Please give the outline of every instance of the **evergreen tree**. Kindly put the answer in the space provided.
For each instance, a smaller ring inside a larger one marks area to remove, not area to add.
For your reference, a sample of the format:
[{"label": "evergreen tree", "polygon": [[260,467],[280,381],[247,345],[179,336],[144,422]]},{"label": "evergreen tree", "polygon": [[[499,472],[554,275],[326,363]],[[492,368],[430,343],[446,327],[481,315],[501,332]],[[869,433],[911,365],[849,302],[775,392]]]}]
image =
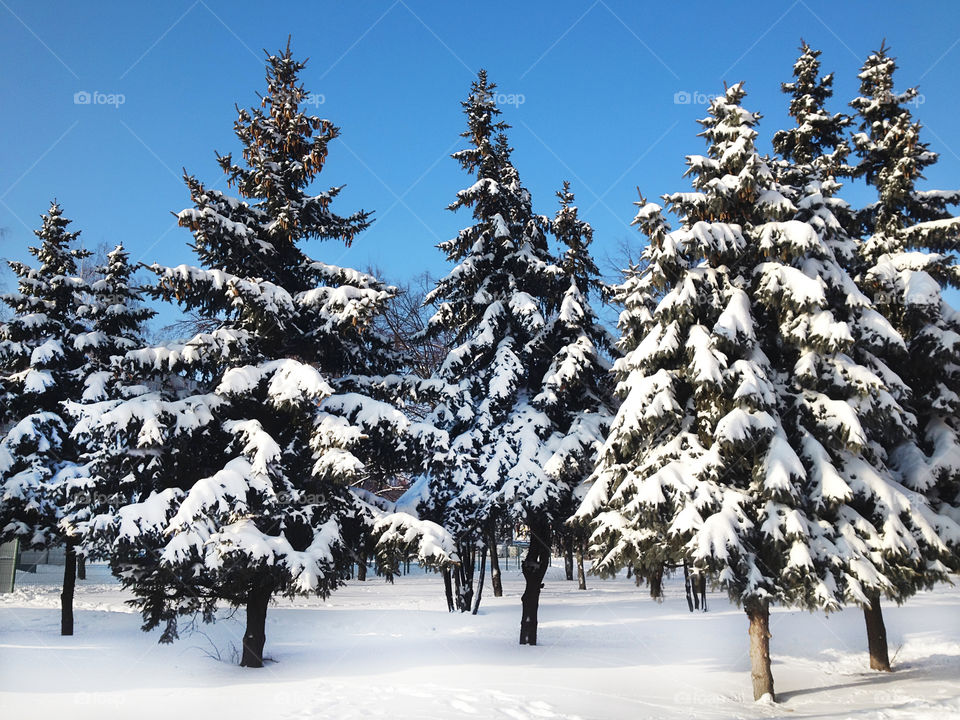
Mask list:
[{"label": "evergreen tree", "polygon": [[[960,404],[960,347],[953,340],[960,331],[960,318],[943,296],[944,287],[957,286],[960,275],[954,257],[960,242],[960,218],[953,216],[947,207],[960,203],[960,191],[917,190],[924,170],[936,162],[937,157],[920,138],[921,123],[914,121],[908,105],[919,95],[915,87],[898,94],[894,88],[895,60],[884,46],[868,57],[859,75],[861,95],[850,103],[857,112],[860,132],[852,136],[859,162],[854,171],[877,191],[877,201],[859,211],[858,284],[906,342],[902,353],[887,360],[908,385],[906,404],[916,418],[916,441],[897,444],[890,455],[908,487],[931,504],[937,539],[955,545],[959,539],[954,521],[960,520],[960,426],[956,420]],[[898,602],[945,576],[942,560],[956,568],[956,549],[951,557],[926,552],[927,563],[893,576],[893,585],[872,591],[866,611],[872,668],[890,670],[885,630],[880,607],[880,593]]]},{"label": "evergreen tree", "polygon": [[490,537],[497,522],[526,526],[530,545],[522,565],[525,581],[520,644],[535,644],[540,587],[549,562],[553,526],[557,523],[569,485],[548,470],[557,437],[551,417],[533,400],[540,391],[552,392],[541,384],[550,359],[542,351],[549,314],[555,305],[564,271],[554,264],[548,248],[549,219],[533,213],[531,199],[511,161],[511,153],[493,96],[494,87],[482,70],[463,106],[469,128],[463,134],[470,146],[453,156],[465,171],[476,176],[475,184],[459,192],[450,209],[470,208],[475,222],[439,246],[456,265],[426,298],[438,307],[426,332],[454,331],[456,339],[435,377],[451,389],[437,404],[432,420],[450,435],[449,453],[436,454],[431,471],[428,505],[431,515],[441,520],[461,545],[458,608],[470,608],[473,590],[472,546]]},{"label": "evergreen tree", "polygon": [[154,389],[122,402],[87,425],[88,434],[113,433],[142,460],[137,501],[121,508],[102,531],[109,534],[115,571],[136,596],[148,629],[165,623],[162,641],[175,639],[179,614],[200,612],[210,620],[218,602],[247,607],[241,666],[262,667],[267,607],[274,594],[316,594],[324,598],[344,581],[371,532],[399,546],[398,519],[378,524],[379,511],[349,486],[418,461],[424,444],[443,445],[444,438],[424,426],[413,426],[399,410],[364,393],[364,376],[388,374],[396,365],[387,339],[371,326],[392,291],[370,275],[310,259],[301,246],[312,239],[348,243],[371,222],[368,212],[336,216],[330,207],[340,188],[309,195],[307,189],[321,171],[338,129],[328,121],[305,114],[301,108],[307,94],[297,77],[305,65],[293,58],[288,45],[285,52],[267,57],[267,91],[258,107],[240,111],[234,128],[243,148],[243,164],[235,164],[230,154],[217,158],[239,198],[209,188],[192,176],[185,176],[194,206],[179,213],[180,224],[191,229],[200,266],[152,267],[160,280],[154,293],[219,322],[219,328],[181,343],[127,352],[124,362],[131,372],[147,374]]},{"label": "evergreen tree", "polygon": [[849,272],[856,273],[856,244],[849,234],[857,225],[852,209],[837,194],[842,186],[837,178],[850,176],[854,170],[846,163],[850,150],[845,136],[852,119],[845,114],[828,112],[825,105],[833,95],[833,74],[820,76],[820,52],[801,41],[801,54],[792,68],[795,80],[781,85],[782,91],[790,96],[789,114],[795,121],[795,127],[777,131],[773,138],[773,146],[780,159],[771,161],[777,180],[797,209],[794,219],[810,223],[830,246],[835,256]]},{"label": "evergreen tree", "polygon": [[[637,208],[637,214],[632,222],[648,240],[636,262],[627,257],[628,267],[622,269],[623,278],[620,284],[607,287],[607,293],[612,304],[621,308],[617,322],[619,337],[616,342],[617,359],[611,369],[611,377],[620,380],[627,376],[626,363],[654,325],[654,313],[657,305],[664,295],[663,279],[666,275],[657,265],[658,251],[670,229],[659,204],[647,201],[638,188],[639,200],[634,203]],[[604,493],[608,486],[596,484],[597,474],[593,473],[584,480],[577,492],[581,504],[568,524],[589,541],[590,526],[600,508],[608,503],[609,499]],[[660,597],[656,579],[661,578],[664,567],[671,561],[667,553],[655,554],[656,545],[646,547],[646,565],[641,566],[635,562],[639,557],[623,558],[624,566],[637,575],[637,583],[643,577],[651,578],[651,594],[656,600]],[[616,399],[615,412],[624,396],[622,383],[617,382],[614,394]],[[590,496],[588,501],[584,502],[585,496]]]},{"label": "evergreen tree", "polygon": [[945,282],[957,282],[956,273],[943,270],[937,263],[937,254],[957,250],[960,219],[949,213],[948,206],[960,204],[960,191],[916,190],[916,183],[923,178],[923,171],[937,162],[938,157],[920,137],[921,123],[914,121],[908,105],[918,97],[918,90],[914,86],[898,94],[894,89],[895,58],[889,55],[889,48],[883,46],[868,57],[859,75],[861,95],[849,103],[856,111],[860,130],[852,139],[859,161],[854,170],[856,177],[860,177],[877,190],[878,200],[860,211],[858,217],[865,242],[861,252],[866,262],[875,266],[881,257],[922,249],[934,255],[925,265],[934,277]]},{"label": "evergreen tree", "polygon": [[67,496],[63,524],[75,535],[84,538],[83,549],[85,557],[110,559],[110,546],[104,544],[105,535],[97,531],[97,525],[109,524],[120,508],[138,499],[145,486],[137,481],[145,458],[125,447],[122,436],[102,428],[92,435],[87,428],[102,415],[114,409],[125,400],[144,393],[148,388],[141,383],[142,378],[122,368],[121,362],[126,353],[143,346],[144,325],[156,312],[143,305],[141,290],[132,284],[133,267],[124,248],[119,244],[104,257],[103,264],[93,268],[86,298],[78,313],[87,323],[89,331],[77,336],[76,347],[86,355],[81,395],[67,406],[75,420],[72,433],[78,440],[83,472],[76,477]]},{"label": "evergreen tree", "polygon": [[121,244],[106,254],[105,263],[96,267],[93,274],[95,278],[90,282],[87,301],[80,310],[80,315],[85,318],[91,330],[77,340],[77,347],[86,353],[88,372],[84,380],[83,401],[90,402],[122,397],[138,389],[127,386],[126,382],[137,378],[125,377],[119,373],[117,360],[132,350],[143,347],[144,325],[157,313],[143,304],[143,290],[133,284],[133,269],[129,260],[129,254]]},{"label": "evergreen tree", "polygon": [[[775,132],[773,140],[774,148],[781,157],[791,161],[787,169],[805,170],[807,166],[814,166],[823,177],[836,177],[851,172],[846,160],[850,151],[846,141],[846,130],[851,123],[851,118],[841,113],[829,113],[826,109],[826,104],[833,94],[833,74],[820,75],[820,52],[801,40],[801,54],[793,68],[794,81],[781,84],[782,91],[791,96],[788,113],[797,122],[795,127]],[[801,174],[797,176],[802,180],[807,176]],[[801,182],[792,183],[802,186]]]},{"label": "evergreen tree", "polygon": [[76,547],[79,537],[63,525],[64,499],[78,471],[78,450],[70,435],[71,422],[63,403],[79,397],[85,360],[76,340],[86,331],[77,314],[86,285],[77,275],[77,262],[90,253],[71,247],[80,233],[67,230],[71,221],[64,217],[60,206],[55,201],[43,217],[41,230],[34,231],[41,243],[28,251],[40,264],[36,268],[20,262],[8,263],[18,279],[18,292],[2,297],[14,315],[0,327],[0,385],[4,401],[0,410],[0,426],[7,429],[0,443],[0,542],[18,539],[25,548],[45,549],[65,544],[66,554],[61,602],[61,635],[73,635],[73,598],[76,575]]},{"label": "evergreen tree", "polygon": [[[550,474],[561,479],[569,489],[564,494],[559,519],[565,520],[574,512],[579,501],[574,492],[593,471],[597,451],[603,440],[615,407],[608,357],[615,355],[615,342],[590,305],[589,293],[600,294],[606,290],[599,279],[599,271],[588,250],[593,240],[593,228],[579,217],[574,195],[565,181],[562,190],[556,193],[561,204],[551,224],[551,232],[561,245],[561,254],[557,263],[562,272],[559,301],[554,301],[552,311],[538,343],[537,355],[548,361],[532,403],[549,417],[556,433],[554,455],[548,467]],[[561,524],[555,529],[563,539],[567,558],[567,579],[572,580],[574,546],[581,553],[582,538],[576,526]]]},{"label": "evergreen tree", "polygon": [[[880,389],[883,381],[848,355],[854,337],[832,301],[852,284],[829,246],[811,224],[792,219],[798,211],[755,146],[757,115],[740,107],[744,91],[738,83],[713,102],[703,125],[709,155],[687,157],[695,191],[664,196],[681,221],[681,228],[669,233],[657,206],[644,203],[636,221],[651,237],[642,276],[628,278],[621,291],[628,302],[620,323],[627,328],[627,354],[616,366],[621,404],[579,517],[593,519],[598,572],[611,573],[622,567],[685,563],[711,574],[749,616],[754,697],[774,693],[769,664],[769,604],[837,609],[851,578],[848,565],[869,562],[861,545],[845,534],[856,522],[837,528],[833,523],[847,485],[857,493],[874,484],[894,482],[887,475],[876,480],[867,461],[855,459],[877,452],[864,429],[873,419],[903,413]],[[837,457],[849,461],[842,486]],[[821,505],[835,510],[830,518]]]}]

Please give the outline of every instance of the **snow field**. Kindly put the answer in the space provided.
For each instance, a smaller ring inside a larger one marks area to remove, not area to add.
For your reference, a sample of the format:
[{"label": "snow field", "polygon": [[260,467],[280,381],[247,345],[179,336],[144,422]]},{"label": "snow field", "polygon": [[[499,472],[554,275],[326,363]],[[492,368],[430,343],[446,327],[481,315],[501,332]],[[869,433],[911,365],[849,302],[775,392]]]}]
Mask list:
[{"label": "snow field", "polygon": [[960,592],[947,585],[919,595],[903,607],[886,606],[885,614],[896,671],[890,675],[868,671],[862,614],[850,609],[828,616],[775,609],[771,617],[773,668],[780,705],[751,702],[746,616],[718,593],[709,593],[709,613],[688,613],[679,577],[666,581],[666,600],[658,605],[624,576],[608,582],[589,577],[587,591],[578,591],[555,564],[548,573],[541,603],[540,646],[517,645],[522,579],[514,567],[504,572],[505,597],[495,599],[487,586],[479,616],[446,613],[440,576],[416,572],[389,586],[379,578],[350,583],[325,601],[316,598],[280,599],[269,608],[265,669],[253,670],[236,667],[244,612],[221,612],[216,624],[185,632],[174,645],[157,645],[158,633],[141,633],[138,616],[123,604],[128,597],[100,566],[91,566],[87,581],[78,583],[76,636],[60,637],[57,585],[23,585],[12,595],[0,596],[0,712],[8,718],[184,718],[205,717],[303,719],[402,718],[617,719],[835,718],[880,719],[960,717]]}]

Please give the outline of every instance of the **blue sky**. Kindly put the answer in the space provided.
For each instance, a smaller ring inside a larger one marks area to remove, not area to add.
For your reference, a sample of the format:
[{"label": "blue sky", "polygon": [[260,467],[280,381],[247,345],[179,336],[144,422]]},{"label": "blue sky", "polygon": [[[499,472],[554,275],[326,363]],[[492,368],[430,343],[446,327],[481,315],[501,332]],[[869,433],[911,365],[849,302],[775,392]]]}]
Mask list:
[{"label": "blue sky", "polygon": [[[0,116],[3,152],[0,164],[0,257],[22,258],[50,198],[57,197],[89,247],[122,241],[136,260],[169,264],[193,262],[188,231],[176,227],[172,215],[190,203],[180,172],[184,167],[211,185],[221,178],[213,152],[236,151],[234,104],[251,106],[264,86],[263,49],[279,50],[291,33],[295,55],[310,58],[302,80],[315,95],[317,113],[342,128],[320,181],[324,186],[346,184],[336,207],[344,214],[360,208],[375,211],[375,224],[348,249],[319,242],[307,250],[318,259],[363,268],[375,264],[394,282],[427,270],[442,274],[448,265],[434,246],[470,221],[444,209],[468,180],[448,154],[457,149],[464,123],[460,105],[478,68],[485,67],[500,87],[517,167],[540,213],[552,214],[556,206],[553,192],[570,179],[583,216],[595,226],[597,258],[615,254],[621,241],[640,239],[630,226],[637,185],[649,197],[686,188],[684,155],[703,151],[695,120],[705,114],[705,97],[723,90],[723,82],[746,81],[746,106],[765,115],[760,128],[762,147],[788,119],[779,83],[788,80],[801,37],[823,51],[824,69],[836,72],[834,110],[841,111],[857,91],[856,73],[865,56],[885,37],[899,61],[898,85],[919,85],[923,101],[915,111],[926,126],[925,138],[942,159],[929,173],[925,188],[960,186],[960,127],[956,74],[960,58],[960,3],[824,2],[813,0],[742,5],[728,2],[645,3],[611,0],[459,3],[406,0],[375,2],[252,3],[193,0],[157,3],[0,1],[0,88],[6,109]],[[97,93],[89,104],[75,103],[76,93]],[[852,186],[846,196],[856,203],[864,191]],[[177,316],[165,308],[160,323]]]}]

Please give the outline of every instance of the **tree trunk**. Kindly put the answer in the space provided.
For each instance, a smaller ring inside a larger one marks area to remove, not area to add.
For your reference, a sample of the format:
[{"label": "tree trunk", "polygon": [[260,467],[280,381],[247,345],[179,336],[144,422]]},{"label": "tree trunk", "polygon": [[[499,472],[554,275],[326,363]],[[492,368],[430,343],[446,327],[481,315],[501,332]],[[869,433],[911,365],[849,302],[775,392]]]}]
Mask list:
[{"label": "tree trunk", "polygon": [[769,604],[764,601],[754,601],[745,605],[745,610],[749,620],[751,672],[754,700],[759,700],[765,695],[769,695],[772,700],[776,701],[770,661],[769,644],[770,635],[769,628]]},{"label": "tree trunk", "polygon": [[491,528],[488,533],[487,540],[490,552],[490,567],[491,581],[494,597],[502,597],[503,592],[502,588],[501,571],[499,563],[498,553],[495,530]]},{"label": "tree trunk", "polygon": [[74,632],[74,625],[73,604],[76,580],[77,559],[75,545],[72,541],[66,541],[65,560],[61,598],[61,636],[72,636]]},{"label": "tree trunk", "polygon": [[577,567],[578,590],[587,590],[585,579],[583,548],[583,542],[578,540],[576,557]]},{"label": "tree trunk", "polygon": [[650,596],[659,602],[663,602],[663,582],[664,568],[663,564],[659,564],[649,572],[648,580],[650,588]]},{"label": "tree trunk", "polygon": [[442,574],[444,585],[445,595],[448,607],[448,611],[452,612],[456,609],[454,601],[451,571],[448,567],[443,567]]},{"label": "tree trunk", "polygon": [[471,609],[474,591],[473,582],[474,562],[473,543],[460,545],[458,552],[462,562],[457,566],[455,572],[457,609],[462,612],[469,612]]},{"label": "tree trunk", "polygon": [[530,543],[527,554],[522,564],[522,571],[527,584],[521,599],[522,603],[522,612],[519,644],[537,645],[538,611],[542,582],[550,561],[550,525],[544,518],[535,517],[534,513],[528,513],[527,523],[530,531]]},{"label": "tree trunk", "polygon": [[265,623],[268,605],[273,590],[270,582],[258,577],[253,583],[248,593],[246,612],[246,627],[242,642],[242,656],[240,664],[243,667],[259,668],[263,667],[263,650],[265,643]]},{"label": "tree trunk", "polygon": [[85,555],[81,554],[77,554],[77,579],[82,580],[86,580],[86,572]]},{"label": "tree trunk", "polygon": [[358,559],[357,566],[357,581],[365,581],[367,573],[367,560],[366,553],[361,553]]},{"label": "tree trunk", "polygon": [[464,610],[463,603],[465,590],[464,592],[462,585],[462,579],[464,575],[462,567],[458,566],[454,568],[453,575],[453,584],[454,600],[456,609],[462,613]]},{"label": "tree trunk", "polygon": [[882,614],[879,593],[872,593],[870,597],[870,606],[863,609],[866,626],[871,669],[880,671],[891,672],[885,626]]},{"label": "tree trunk", "polygon": [[477,614],[480,605],[485,576],[486,559],[487,549],[486,545],[484,545],[481,551],[480,558],[480,565],[479,576],[477,584],[476,592],[471,612],[474,616]]},{"label": "tree trunk", "polygon": [[696,610],[707,611],[706,596],[706,575],[701,571],[690,572],[689,566],[684,562],[685,593],[690,613]]},{"label": "tree trunk", "polygon": [[464,571],[463,563],[458,568],[456,587],[457,593],[457,609],[462,612],[467,612],[471,609],[473,594],[473,578]]},{"label": "tree trunk", "polygon": [[573,576],[574,570],[573,543],[573,536],[569,532],[564,538],[564,560],[565,576],[567,581],[571,581],[575,578]]}]

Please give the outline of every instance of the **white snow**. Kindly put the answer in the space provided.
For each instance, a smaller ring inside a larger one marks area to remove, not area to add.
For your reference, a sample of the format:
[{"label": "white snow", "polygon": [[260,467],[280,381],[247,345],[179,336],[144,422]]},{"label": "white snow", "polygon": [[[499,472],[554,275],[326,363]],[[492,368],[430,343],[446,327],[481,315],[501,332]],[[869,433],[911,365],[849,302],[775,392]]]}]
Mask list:
[{"label": "white snow", "polygon": [[715,348],[709,332],[703,325],[695,324],[690,329],[686,346],[690,356],[690,363],[689,370],[696,384],[711,383],[721,385],[723,378],[722,372],[726,365],[726,356]]},{"label": "white snow", "polygon": [[72,720],[155,719],[211,717],[321,720],[461,718],[620,720],[710,720],[770,718],[880,720],[945,720],[960,714],[960,594],[945,585],[920,594],[901,607],[883,606],[895,671],[889,674],[869,671],[862,614],[855,608],[827,616],[774,608],[771,618],[773,669],[779,703],[751,702],[746,617],[721,594],[708,593],[709,612],[688,614],[680,577],[668,578],[662,605],[652,601],[630,579],[589,580],[587,592],[562,579],[562,562],[549,569],[541,602],[539,646],[517,645],[522,579],[512,559],[504,574],[504,598],[493,598],[487,586],[479,616],[446,612],[440,576],[417,571],[386,586],[379,577],[349,584],[327,599],[276,600],[267,615],[267,667],[256,671],[236,666],[244,613],[221,612],[216,624],[188,631],[174,645],[157,645],[158,632],[141,633],[139,618],[123,601],[129,598],[98,564],[77,587],[76,636],[59,637],[58,567],[41,566],[38,576],[20,572],[22,586],[13,595],[0,595],[0,706],[9,718],[68,717]]},{"label": "white snow", "polygon": [[773,262],[765,262],[757,266],[756,272],[762,276],[758,290],[773,297],[785,296],[799,307],[807,309],[814,307],[823,307],[826,303],[823,284],[821,280],[810,278],[801,271],[792,267]]},{"label": "white snow", "polygon": [[733,287],[727,307],[720,315],[714,327],[714,332],[727,338],[732,341],[742,339],[751,340],[755,339],[754,326],[750,311],[750,300],[745,291]]},{"label": "white snow", "polygon": [[63,356],[63,349],[59,340],[53,339],[48,339],[38,346],[32,351],[30,361],[30,366],[42,366],[49,363],[55,358]]}]

